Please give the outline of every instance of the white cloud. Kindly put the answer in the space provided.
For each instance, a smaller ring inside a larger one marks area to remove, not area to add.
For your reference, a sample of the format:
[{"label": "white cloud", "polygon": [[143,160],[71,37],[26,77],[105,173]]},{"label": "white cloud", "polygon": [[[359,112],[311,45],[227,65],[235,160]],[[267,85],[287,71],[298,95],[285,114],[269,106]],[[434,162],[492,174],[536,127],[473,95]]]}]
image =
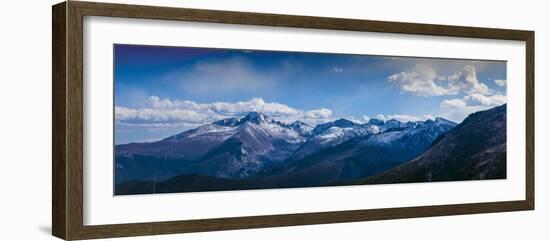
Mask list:
[{"label": "white cloud", "polygon": [[440,106],[444,108],[459,108],[466,107],[467,105],[467,104],[464,100],[460,99],[448,99],[450,100],[445,100],[440,103]]},{"label": "white cloud", "polygon": [[368,122],[371,118],[369,116],[365,115],[362,116],[363,122]]},{"label": "white cloud", "polygon": [[[466,64],[462,66],[452,74],[447,76],[438,75],[432,65],[424,63],[418,63],[412,71],[393,74],[388,77],[389,82],[399,87],[401,91],[413,94],[419,96],[434,96],[457,95],[462,97],[444,100],[439,104],[442,111],[441,116],[454,121],[461,122],[465,117],[471,113],[491,108],[506,103],[506,96],[499,94],[477,79],[476,67],[474,65]],[[495,80],[495,83],[502,86],[506,84],[506,80]],[[407,116],[402,116],[403,119],[407,119]]]},{"label": "white cloud", "polygon": [[458,122],[460,122],[470,114],[474,112],[480,111],[492,108],[506,103],[506,96],[498,94],[493,95],[489,94],[488,95],[477,93],[471,93],[459,99],[459,98],[445,100],[440,103],[440,107],[443,111],[442,116],[451,120]]},{"label": "white cloud", "polygon": [[[297,120],[305,122],[313,126],[335,120],[337,117],[333,116],[333,111],[329,109],[325,108],[306,110],[297,109],[277,102],[266,102],[261,98],[254,98],[246,101],[228,102],[199,103],[188,100],[163,99],[156,96],[150,96],[138,106],[133,108],[120,106],[115,106],[115,123],[117,127],[115,131],[119,132],[135,130],[136,129],[152,132],[174,133],[183,131],[226,118],[234,117],[239,118],[252,111],[256,111],[261,112],[278,120],[287,123],[291,123]],[[375,118],[387,121],[393,119],[404,122],[411,121],[423,121],[429,119],[434,119],[434,116],[428,115],[419,116],[404,114],[390,114],[386,115],[380,114]],[[371,118],[365,115],[358,118],[351,116],[345,118],[358,123],[367,123]]]},{"label": "white cloud", "polygon": [[332,115],[332,111],[329,109],[323,108],[321,109],[313,110],[305,112],[303,115],[306,119],[327,119],[331,117]]},{"label": "white cloud", "polygon": [[459,123],[463,121],[469,114],[480,111],[486,110],[492,108],[488,106],[464,106],[466,107],[458,108],[443,108],[443,112],[442,112],[441,116],[445,118],[453,121]]},{"label": "white cloud", "polygon": [[435,120],[436,117],[432,115],[428,114],[421,116],[424,117],[422,118],[426,120],[429,119]]},{"label": "white cloud", "polygon": [[494,82],[496,84],[499,86],[505,86],[507,85],[507,81],[502,79],[495,79]]},{"label": "white cloud", "polygon": [[394,74],[388,77],[388,81],[393,84],[399,86],[401,91],[411,93],[415,95],[422,96],[438,96],[442,95],[457,94],[451,92],[443,87],[436,84],[438,77],[434,69],[428,65],[424,64],[417,64],[414,70],[410,72],[403,72]]},{"label": "white cloud", "polygon": [[375,116],[375,118],[381,120],[385,120],[383,121],[389,120],[386,116],[382,114],[379,114]]},{"label": "white cloud", "polygon": [[402,122],[415,121],[423,121],[429,119],[433,119],[435,118],[431,115],[416,116],[412,115],[402,114],[396,114],[390,115],[378,114],[377,116],[376,114],[376,119],[378,119],[386,121],[394,119]]},{"label": "white cloud", "polygon": [[209,117],[206,114],[199,111],[178,108],[174,109],[165,109],[145,108],[141,108],[137,109],[115,106],[115,120],[125,121],[129,123],[169,123],[174,122],[197,123],[201,123]]},{"label": "white cloud", "polygon": [[448,76],[442,76],[438,75],[433,67],[427,64],[420,63],[416,65],[412,71],[393,74],[388,77],[388,81],[393,84],[399,86],[400,90],[418,96],[432,96],[455,95],[462,93],[476,93],[487,94],[491,91],[485,84],[480,82],[477,78],[475,67],[471,65],[465,65],[457,72]]},{"label": "white cloud", "polygon": [[458,72],[452,75],[447,77],[448,84],[448,88],[453,90],[460,91],[467,93],[480,93],[485,94],[489,93],[489,88],[485,84],[480,82],[477,78],[476,70],[474,66],[466,65]]},{"label": "white cloud", "polygon": [[293,108],[286,105],[275,102],[266,102],[261,98],[254,98],[246,101],[230,102],[197,103],[193,101],[185,100],[178,100],[162,99],[155,96],[150,96],[139,108],[131,108],[119,106],[115,106],[115,119],[119,124],[128,126],[133,125],[137,127],[158,128],[187,127],[195,127],[199,125],[213,122],[222,119],[232,117],[241,117],[252,111],[259,111],[278,120],[289,123],[298,120],[313,124],[323,123],[332,120],[332,110],[324,108],[309,110],[302,110]]},{"label": "white cloud", "polygon": [[464,100],[468,101],[468,104],[471,105],[493,106],[501,105],[507,102],[507,97],[499,94],[491,95],[485,95],[477,93],[473,93],[464,97]]}]

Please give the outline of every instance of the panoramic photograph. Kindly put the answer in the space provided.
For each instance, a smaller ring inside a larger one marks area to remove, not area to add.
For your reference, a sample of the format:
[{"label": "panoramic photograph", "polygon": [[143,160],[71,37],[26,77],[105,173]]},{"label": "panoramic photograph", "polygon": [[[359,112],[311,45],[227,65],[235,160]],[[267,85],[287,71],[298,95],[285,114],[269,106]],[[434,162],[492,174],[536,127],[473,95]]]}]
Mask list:
[{"label": "panoramic photograph", "polygon": [[506,61],[452,59],[327,53],[115,44],[114,49],[114,195],[223,191],[284,188],[327,187],[333,186],[506,179]]}]

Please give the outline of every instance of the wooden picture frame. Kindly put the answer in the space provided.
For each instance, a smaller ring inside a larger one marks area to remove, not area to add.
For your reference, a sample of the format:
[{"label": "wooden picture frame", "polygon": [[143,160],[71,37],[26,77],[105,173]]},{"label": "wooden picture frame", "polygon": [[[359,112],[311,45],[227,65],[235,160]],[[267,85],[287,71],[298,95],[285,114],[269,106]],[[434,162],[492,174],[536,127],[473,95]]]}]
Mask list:
[{"label": "wooden picture frame", "polygon": [[[424,24],[299,16],[159,7],[71,1],[53,5],[52,24],[53,28],[52,55],[53,104],[52,169],[52,232],[54,236],[68,240],[166,234],[224,230],[364,221],[437,216],[529,210],[534,210],[534,31],[528,31]],[[526,167],[525,200],[466,204],[426,206],[291,214],[158,222],[88,226],[83,224],[83,72],[83,16],[102,16],[122,18],[133,18],[270,26],[391,33],[505,40],[525,41],[526,79],[526,150],[525,163]]]}]

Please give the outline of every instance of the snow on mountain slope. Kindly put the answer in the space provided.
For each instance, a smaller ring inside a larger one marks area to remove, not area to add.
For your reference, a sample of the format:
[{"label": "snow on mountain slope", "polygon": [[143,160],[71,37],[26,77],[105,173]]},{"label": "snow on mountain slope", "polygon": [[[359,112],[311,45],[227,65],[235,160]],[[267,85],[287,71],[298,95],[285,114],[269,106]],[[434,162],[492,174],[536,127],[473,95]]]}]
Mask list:
[{"label": "snow on mountain slope", "polygon": [[404,123],[394,120],[385,121],[373,119],[363,125],[345,119],[341,119],[313,127],[305,123],[297,121],[291,124],[286,124],[258,112],[251,112],[241,118],[230,118],[221,120],[169,137],[157,142],[147,143],[134,143],[116,146],[115,166],[117,182],[139,180],[161,179],[180,174],[198,174],[226,178],[235,178],[240,179],[255,175],[275,165],[284,166],[286,162],[296,161],[324,150],[358,138],[367,138],[371,145],[374,143],[391,145],[395,139],[399,138],[418,129],[434,129],[422,134],[425,139],[431,140],[441,133],[445,132],[449,123],[442,119],[430,120],[423,122],[410,122]]},{"label": "snow on mountain slope", "polygon": [[402,138],[407,135],[410,136],[416,135],[420,135],[430,142],[434,140],[439,136],[453,129],[456,123],[442,118],[436,118],[436,120],[431,120],[412,122],[403,123],[386,125],[387,130],[377,135],[370,136],[367,140],[370,144],[380,144],[378,145],[390,144],[394,141],[398,139]]},{"label": "snow on mountain slope", "polygon": [[300,159],[326,148],[335,146],[351,139],[371,134],[379,133],[380,129],[378,126],[370,125],[361,125],[345,119],[340,119],[338,120],[319,125],[318,125],[311,131],[312,135],[303,146],[302,146],[292,155],[291,159],[295,160]]},{"label": "snow on mountain slope", "polygon": [[[288,165],[280,171],[271,176],[282,186],[299,184],[306,186],[313,186],[365,177],[388,169],[396,166],[417,156],[429,148],[433,141],[453,128],[457,124],[450,122],[428,120],[409,127],[404,123],[390,122],[389,126],[394,128],[387,128],[386,122],[375,122],[379,128],[386,130],[383,132],[364,135],[336,145],[319,149],[318,151],[287,163]],[[332,131],[335,140],[339,137],[339,131],[347,128]],[[333,126],[325,131],[332,130]]]},{"label": "snow on mountain slope", "polygon": [[308,136],[311,135],[314,128],[308,124],[300,121],[296,121],[289,125],[295,131],[299,133],[304,136]]},{"label": "snow on mountain slope", "polygon": [[371,137],[367,139],[370,144],[389,144],[398,139],[402,137],[406,134],[410,133],[410,131],[406,131],[402,130],[404,131],[392,131],[381,133],[377,135],[371,136]]},{"label": "snow on mountain slope", "polygon": [[[434,142],[430,148],[421,155],[414,159],[394,168],[367,178],[354,182],[358,184],[395,183],[470,180],[502,179],[506,177],[506,104],[491,109],[470,114],[461,124]],[[434,125],[443,127],[449,122],[443,119],[436,119]]]},{"label": "snow on mountain slope", "polygon": [[[184,137],[189,138],[203,136],[208,136],[218,138],[221,140],[225,140],[235,133],[238,127],[234,126],[222,126],[215,124],[208,124],[210,125],[205,125],[198,128],[191,132],[187,133]],[[177,141],[177,139],[172,139],[172,141]],[[167,141],[171,139],[166,139]]]},{"label": "snow on mountain slope", "polygon": [[[307,124],[286,125],[258,112],[252,112],[240,119],[230,118],[218,121],[169,137],[157,142],[149,143],[135,143],[116,146],[116,165],[117,175],[121,180],[148,179],[157,178],[151,168],[163,173],[195,173],[233,178],[241,178],[255,173],[271,163],[281,161],[285,159],[307,140],[305,132],[309,131]],[[130,165],[131,169],[123,168]]]},{"label": "snow on mountain slope", "polygon": [[[394,119],[386,121],[375,119],[371,119],[368,123],[360,124],[344,119],[340,119],[335,121],[319,125],[312,130],[313,136],[307,140],[308,141],[293,154],[292,159],[297,160],[327,148],[336,146],[352,139],[382,133],[390,129],[403,128],[414,128],[425,123],[421,121],[404,123]],[[390,133],[392,134],[379,135],[380,141],[384,141],[385,139],[392,138],[392,135],[396,135],[398,133]]]}]

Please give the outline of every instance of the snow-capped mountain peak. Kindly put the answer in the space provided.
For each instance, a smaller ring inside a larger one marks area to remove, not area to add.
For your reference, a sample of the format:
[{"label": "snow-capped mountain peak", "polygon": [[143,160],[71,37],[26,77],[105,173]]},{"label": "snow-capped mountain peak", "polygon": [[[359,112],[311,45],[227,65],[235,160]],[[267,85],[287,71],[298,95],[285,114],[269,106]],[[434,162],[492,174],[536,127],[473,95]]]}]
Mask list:
[{"label": "snow-capped mountain peak", "polygon": [[[166,165],[173,165],[173,170],[179,171],[183,170],[187,173],[198,173],[226,178],[244,178],[254,175],[271,166],[290,160],[297,161],[326,149],[354,140],[360,144],[364,142],[370,145],[383,146],[394,145],[410,145],[407,141],[418,142],[415,133],[420,133],[423,138],[427,140],[419,144],[426,146],[439,135],[451,129],[456,124],[441,118],[408,124],[396,120],[382,121],[372,120],[365,124],[360,124],[344,119],[340,119],[313,127],[301,121],[296,121],[291,124],[286,124],[276,119],[259,112],[251,112],[240,118],[228,118],[213,122],[152,143],[139,143],[117,146],[117,152],[121,161],[120,165],[124,166],[126,161],[134,161],[133,156],[147,156],[160,162],[167,161]],[[143,176],[142,172],[129,173],[124,180],[132,180],[138,178],[152,178],[148,176]],[[207,162],[209,166],[202,165]],[[177,159],[177,162],[169,162]]]},{"label": "snow-capped mountain peak", "polygon": [[359,125],[351,121],[344,119],[339,119],[334,121],[322,124],[317,125],[313,130],[313,132],[315,135],[320,134],[329,129],[332,127],[344,128],[348,128]]},{"label": "snow-capped mountain peak", "polygon": [[269,117],[260,112],[255,111],[251,111],[253,112],[250,112],[244,117],[239,121],[242,123],[249,122],[257,124],[259,124],[263,122],[272,122],[273,120]]},{"label": "snow-capped mountain peak", "polygon": [[402,122],[395,119],[391,119],[387,121],[386,120],[384,124],[386,128],[400,128],[405,127],[405,123]]},{"label": "snow-capped mountain peak", "polygon": [[310,135],[313,129],[313,127],[306,123],[300,121],[296,121],[289,125],[294,131],[295,131],[303,135]]},{"label": "snow-capped mountain peak", "polygon": [[222,126],[235,126],[239,124],[239,119],[235,118],[228,118],[224,119],[217,121],[212,124],[214,124]]},{"label": "snow-capped mountain peak", "polygon": [[296,121],[291,124],[289,125],[292,126],[300,127],[303,126],[307,126],[311,127],[310,125],[301,121]]},{"label": "snow-capped mountain peak", "polygon": [[344,128],[349,127],[351,127],[357,124],[349,120],[341,118],[342,119],[339,119],[335,121],[334,120],[334,125],[338,127]]}]

